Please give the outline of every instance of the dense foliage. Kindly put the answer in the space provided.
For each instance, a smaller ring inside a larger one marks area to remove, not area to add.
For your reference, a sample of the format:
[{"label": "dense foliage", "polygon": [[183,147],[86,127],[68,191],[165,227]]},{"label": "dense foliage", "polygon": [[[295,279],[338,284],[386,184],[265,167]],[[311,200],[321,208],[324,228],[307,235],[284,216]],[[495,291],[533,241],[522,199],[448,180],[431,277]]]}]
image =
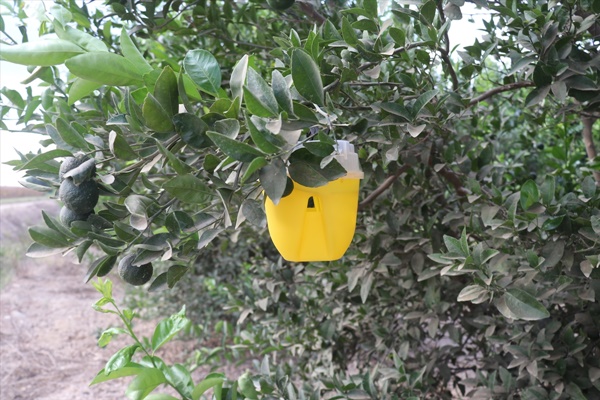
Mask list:
[{"label": "dense foliage", "polygon": [[[60,159],[82,152],[94,159],[101,200],[94,214],[67,227],[54,216],[44,214],[45,226],[31,227],[30,257],[75,251],[80,260],[91,247],[103,252],[85,274],[103,295],[96,309],[121,315],[125,328],[108,330],[99,341],[104,346],[114,334],[129,334],[134,342],[113,356],[94,382],[134,375],[128,397],[141,400],[163,383],[173,387],[182,398],[198,399],[211,387],[216,398],[414,398],[600,398],[600,309],[595,294],[600,292],[600,163],[594,159],[600,113],[600,1],[475,1],[484,19],[486,35],[461,49],[450,42],[448,31],[466,8],[463,0],[376,2],[299,2],[280,12],[259,1],[109,0],[102,4],[60,0],[40,17],[39,39],[31,40],[23,23],[20,41],[3,31],[2,59],[31,67],[30,83],[45,87],[39,96],[28,90],[26,98],[12,87],[2,87],[2,117],[16,112],[23,129],[42,133],[47,152],[24,155],[11,165],[27,173],[24,186],[56,194]],[[342,260],[324,263],[289,263],[281,259],[268,239],[263,202],[265,194],[276,201],[283,196],[290,179],[307,186],[320,186],[346,173],[333,157],[335,139],[349,140],[358,148],[363,171],[356,237]],[[134,256],[133,265],[152,263],[156,268],[148,290],[181,310],[159,324],[151,340],[138,339],[132,328],[133,312],[116,308],[109,281],[101,280],[121,258]],[[216,329],[224,335],[221,347],[199,351],[189,366],[166,366],[154,352],[190,323]],[[261,361],[259,370],[236,378],[213,374],[194,386],[189,371],[196,363],[209,363],[220,358],[247,357]],[[23,22],[28,16],[24,1],[2,2],[4,15]],[[90,168],[76,168],[69,173],[74,182],[90,180]]]}]

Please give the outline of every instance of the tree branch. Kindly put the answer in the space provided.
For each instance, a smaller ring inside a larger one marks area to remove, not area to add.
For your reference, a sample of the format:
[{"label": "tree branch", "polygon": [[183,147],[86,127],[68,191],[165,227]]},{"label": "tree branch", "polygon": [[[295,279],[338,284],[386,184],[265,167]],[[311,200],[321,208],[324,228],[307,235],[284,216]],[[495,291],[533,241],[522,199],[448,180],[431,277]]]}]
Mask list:
[{"label": "tree branch", "polygon": [[297,3],[305,14],[319,24],[325,23],[326,19],[326,18],[317,11],[316,11],[312,5],[307,3],[301,2],[297,2]]},{"label": "tree branch", "polygon": [[[445,49],[440,48],[439,50],[443,61],[447,65],[449,74],[450,74],[452,82],[453,90],[457,91],[459,87],[459,83],[457,75],[449,56],[450,48],[450,42],[449,37],[447,29],[444,33]],[[437,4],[438,11],[441,19],[442,24],[445,23],[446,19],[443,6],[442,1],[438,1]]]},{"label": "tree branch", "polygon": [[517,82],[497,87],[485,92],[479,96],[472,99],[469,103],[469,107],[473,106],[480,102],[485,100],[497,94],[504,92],[518,89],[526,87],[531,87],[535,85],[532,81],[524,81],[522,82]]},{"label": "tree branch", "polygon": [[398,169],[394,174],[390,176],[378,187],[372,192],[362,201],[358,204],[358,209],[361,210],[365,208],[370,205],[373,201],[388,189],[395,181],[399,177],[411,167],[405,164]]},{"label": "tree branch", "polygon": [[[594,160],[597,154],[595,146],[593,139],[593,126],[597,118],[587,117],[582,118],[583,127],[582,134],[585,147],[587,155],[590,161]],[[596,181],[596,185],[600,187],[600,171],[593,171],[593,174]]]}]

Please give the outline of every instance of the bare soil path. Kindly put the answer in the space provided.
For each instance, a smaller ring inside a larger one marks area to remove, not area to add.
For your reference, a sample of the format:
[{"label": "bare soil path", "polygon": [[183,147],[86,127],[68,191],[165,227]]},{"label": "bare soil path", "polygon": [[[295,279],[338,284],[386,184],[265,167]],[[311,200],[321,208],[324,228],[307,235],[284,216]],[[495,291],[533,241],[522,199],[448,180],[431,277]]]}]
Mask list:
[{"label": "bare soil path", "polygon": [[[96,341],[101,331],[116,322],[112,316],[95,312],[90,307],[100,296],[91,285],[84,285],[82,280],[87,266],[73,264],[72,260],[59,255],[38,259],[14,256],[16,251],[24,251],[29,242],[26,232],[27,227],[40,222],[42,208],[52,214],[58,213],[58,204],[53,200],[7,204],[0,206],[0,244],[5,252],[12,252],[10,256],[0,256],[0,268],[14,271],[8,284],[0,290],[0,400],[36,399],[76,400],[93,399],[123,399],[127,380],[95,385],[89,388],[89,383],[118,347],[118,343],[111,344],[105,349],[98,348]],[[117,289],[115,295],[122,296],[122,290]]]},{"label": "bare soil path", "polygon": [[[54,200],[37,200],[30,202],[0,204],[0,273],[11,271],[8,283],[0,289],[0,400],[109,400],[126,399],[125,390],[132,378],[124,378],[89,386],[92,380],[116,351],[126,345],[133,344],[128,338],[117,337],[104,349],[97,347],[97,340],[103,330],[113,326],[122,326],[116,316],[93,311],[92,305],[101,297],[91,284],[84,284],[83,280],[91,259],[81,265],[76,264],[73,257],[54,256],[42,258],[29,258],[24,255],[31,240],[27,233],[27,227],[42,223],[41,209],[52,215],[58,215],[60,205]],[[159,356],[169,363],[182,362],[193,353],[195,342],[178,340],[161,348]],[[151,336],[157,322],[138,319],[134,326],[136,333],[146,337]],[[112,272],[109,277],[113,282],[113,296],[122,307],[125,295],[124,284]],[[233,365],[222,365],[219,370],[234,378],[240,375],[249,365],[237,366]],[[207,367],[197,369],[192,375],[197,384],[210,371]],[[160,393],[176,394],[166,389],[160,389]]]}]

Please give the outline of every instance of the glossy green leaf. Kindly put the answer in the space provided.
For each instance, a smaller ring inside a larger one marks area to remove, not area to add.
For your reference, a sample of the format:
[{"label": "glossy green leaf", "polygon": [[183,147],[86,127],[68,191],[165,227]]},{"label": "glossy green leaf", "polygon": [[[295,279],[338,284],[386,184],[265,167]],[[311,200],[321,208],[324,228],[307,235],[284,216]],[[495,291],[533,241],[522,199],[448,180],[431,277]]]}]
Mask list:
[{"label": "glossy green leaf", "polygon": [[273,70],[272,75],[272,86],[273,92],[279,106],[282,110],[286,112],[290,115],[294,114],[292,98],[291,93],[289,89],[288,84],[284,76],[277,70]]},{"label": "glossy green leaf", "polygon": [[315,103],[321,107],[324,103],[324,91],[319,68],[311,56],[302,50],[295,50],[292,56],[292,63],[291,68],[294,85],[298,92],[306,99],[311,102]]},{"label": "glossy green leaf", "polygon": [[308,187],[317,187],[325,185],[330,181],[344,176],[348,173],[334,158],[325,168],[321,168],[321,158],[313,155],[307,149],[301,149],[294,152],[290,158],[290,164],[288,167],[288,172],[290,176],[295,182]]},{"label": "glossy green leaf", "polygon": [[208,390],[218,385],[221,385],[225,380],[225,376],[215,376],[212,374],[200,382],[194,387],[192,394],[192,400],[199,400],[202,395]]},{"label": "glossy green leaf", "polygon": [[53,149],[35,156],[21,166],[16,170],[24,170],[40,168],[47,162],[55,159],[72,155],[73,154],[69,151],[61,149]]},{"label": "glossy green leaf", "polygon": [[200,49],[198,50],[192,50],[187,53],[184,59],[184,67],[187,73],[200,90],[217,97],[221,86],[221,71],[218,63],[215,57],[210,52]]},{"label": "glossy green leaf", "polygon": [[156,327],[151,340],[152,350],[155,352],[161,347],[168,342],[179,332],[187,326],[190,322],[185,316],[185,306],[183,306],[181,310],[167,319],[162,320]]},{"label": "glossy green leaf", "polygon": [[550,315],[546,308],[534,297],[524,290],[514,288],[508,290],[503,296],[506,306],[517,319],[528,320],[538,320],[550,317]]},{"label": "glossy green leaf", "polygon": [[56,121],[56,127],[60,135],[65,142],[75,148],[82,150],[88,150],[90,147],[89,143],[85,140],[81,134],[76,130],[66,121],[62,118],[58,118]]},{"label": "glossy green leaf", "polygon": [[278,104],[272,89],[260,75],[254,69],[250,68],[247,73],[247,82],[244,88],[244,96],[247,108],[250,113],[262,117],[271,117],[278,114]]},{"label": "glossy green leaf", "polygon": [[207,134],[209,137],[222,152],[235,160],[245,162],[249,162],[259,156],[264,156],[264,153],[249,145],[218,133],[209,131]]},{"label": "glossy green leaf", "polygon": [[75,44],[65,40],[59,39],[47,39],[33,42],[28,42],[12,46],[2,45],[2,51],[0,54],[0,58],[8,62],[25,65],[49,66],[63,64],[66,60],[86,52],[85,50]]},{"label": "glossy green leaf", "polygon": [[178,113],[179,107],[179,101],[178,103],[179,96],[177,78],[171,67],[168,66],[163,69],[156,82],[154,89],[154,96],[157,101],[170,117],[171,118]]},{"label": "glossy green leaf", "polygon": [[282,147],[285,143],[281,140],[281,138],[273,134],[266,129],[266,122],[254,116],[250,117],[246,116],[246,125],[250,133],[253,142],[260,150],[268,154],[274,154],[280,151]]},{"label": "glossy green leaf", "polygon": [[99,383],[128,376],[137,375],[145,368],[140,365],[132,362],[125,366],[115,371],[108,373],[105,372],[105,369],[102,369],[92,381],[89,386]]},{"label": "glossy green leaf", "polygon": [[258,157],[254,159],[248,164],[248,166],[241,179],[242,184],[248,181],[254,174],[255,173],[263,167],[268,164],[268,161],[263,157]]},{"label": "glossy green leaf", "polygon": [[152,94],[148,93],[142,107],[142,111],[145,122],[145,124],[148,128],[157,132],[165,133],[172,132],[175,128],[169,113]]},{"label": "glossy green leaf", "polygon": [[264,189],[267,196],[277,205],[284,193],[287,182],[287,169],[285,163],[279,158],[275,158],[271,162],[260,169],[259,174],[261,184]]},{"label": "glossy green leaf", "polygon": [[64,25],[54,20],[54,28],[56,33],[59,38],[75,44],[87,51],[100,51],[107,52],[108,50],[106,44],[99,39],[81,30],[72,27],[68,25]]},{"label": "glossy green leaf", "polygon": [[130,363],[133,356],[139,347],[138,343],[123,348],[116,352],[108,361],[104,369],[105,374],[109,374],[114,371],[116,371],[124,367]]},{"label": "glossy green leaf", "polygon": [[95,90],[101,87],[103,85],[100,83],[87,80],[80,78],[76,78],[73,82],[69,88],[68,93],[68,104],[72,105],[79,100],[89,95]]},{"label": "glossy green leaf", "polygon": [[531,180],[529,180],[523,184],[520,191],[520,202],[521,206],[524,211],[528,210],[533,204],[539,202],[539,191],[537,186],[535,182]]},{"label": "glossy green leaf", "polygon": [[127,161],[136,159],[138,156],[137,154],[131,147],[123,136],[123,135],[112,130],[109,134],[109,148],[112,154],[118,159]]},{"label": "glossy green leaf", "polygon": [[65,64],[71,73],[78,77],[91,81],[106,85],[119,86],[124,86],[137,84],[141,84],[143,80],[141,71],[136,68],[135,65],[123,57],[112,53],[104,52],[88,52],[90,53],[81,54],[67,60]]},{"label": "glossy green leaf", "polygon": [[203,204],[210,200],[215,194],[201,179],[189,174],[187,175],[179,175],[169,180],[163,184],[163,188],[171,195],[186,203],[197,204]]},{"label": "glossy green leaf", "polygon": [[183,141],[192,147],[198,149],[205,147],[211,144],[211,143],[206,133],[208,129],[208,125],[203,120],[192,114],[186,113],[176,114],[173,118],[174,129],[181,137]]},{"label": "glossy green leaf", "polygon": [[166,382],[166,379],[164,375],[159,369],[151,368],[146,368],[136,376],[127,388],[126,394],[130,400],[143,400],[158,386]]},{"label": "glossy green leaf", "polygon": [[231,74],[230,85],[231,92],[234,99],[237,97],[242,99],[243,93],[243,88],[245,84],[248,68],[248,62],[249,58],[248,55],[244,55],[238,62],[233,69]]},{"label": "glossy green leaf", "polygon": [[129,61],[143,74],[152,71],[152,68],[137,48],[128,34],[124,27],[121,32],[120,39],[121,52],[125,58]]},{"label": "glossy green leaf", "polygon": [[69,245],[68,240],[58,232],[47,227],[40,226],[29,227],[28,231],[31,238],[37,243],[46,247],[53,248],[63,248]]}]

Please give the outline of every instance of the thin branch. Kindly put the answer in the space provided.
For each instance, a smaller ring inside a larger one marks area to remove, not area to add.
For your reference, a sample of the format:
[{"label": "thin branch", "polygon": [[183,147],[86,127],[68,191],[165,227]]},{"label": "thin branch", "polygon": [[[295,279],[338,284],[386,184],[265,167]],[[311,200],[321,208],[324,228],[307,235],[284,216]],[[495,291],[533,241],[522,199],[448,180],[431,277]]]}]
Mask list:
[{"label": "thin branch", "polygon": [[325,23],[326,19],[326,18],[317,11],[316,11],[312,5],[307,3],[301,2],[296,2],[298,3],[302,11],[309,17],[319,24]]},{"label": "thin branch", "polygon": [[[427,44],[427,42],[415,42],[399,48],[394,51],[393,54],[395,56],[409,50],[414,47],[418,47]],[[357,68],[358,73],[364,71],[371,67],[377,66],[381,62],[368,62],[361,65]],[[340,83],[340,79],[338,78],[324,88],[324,92],[328,92],[336,88]]]},{"label": "thin branch", "polygon": [[[583,127],[582,134],[585,147],[588,158],[591,162],[594,160],[597,154],[595,146],[593,139],[593,126],[597,118],[583,117],[582,119]],[[593,171],[593,174],[596,181],[597,186],[600,186],[600,171]]]},{"label": "thin branch", "polygon": [[[459,89],[459,83],[457,75],[449,56],[450,48],[450,42],[448,33],[448,29],[444,33],[444,41],[446,46],[445,49],[440,48],[439,50],[443,61],[447,65],[449,74],[450,74],[452,82],[453,90],[456,91]],[[442,24],[446,22],[446,18],[443,7],[442,1],[438,1],[437,4],[438,11],[441,19]]]},{"label": "thin branch", "polygon": [[398,169],[394,174],[390,176],[378,187],[372,192],[362,201],[358,204],[358,209],[361,210],[365,208],[369,205],[392,185],[398,177],[399,177],[411,167],[405,164]]},{"label": "thin branch", "polygon": [[532,81],[524,81],[522,82],[517,82],[497,87],[494,88],[484,93],[477,97],[472,99],[469,103],[469,107],[470,107],[493,96],[497,94],[522,88],[527,87],[531,87],[535,85]]},{"label": "thin branch", "polygon": [[437,172],[440,175],[454,187],[456,194],[462,197],[466,196],[470,193],[464,187],[460,178],[456,173],[446,166]]}]

